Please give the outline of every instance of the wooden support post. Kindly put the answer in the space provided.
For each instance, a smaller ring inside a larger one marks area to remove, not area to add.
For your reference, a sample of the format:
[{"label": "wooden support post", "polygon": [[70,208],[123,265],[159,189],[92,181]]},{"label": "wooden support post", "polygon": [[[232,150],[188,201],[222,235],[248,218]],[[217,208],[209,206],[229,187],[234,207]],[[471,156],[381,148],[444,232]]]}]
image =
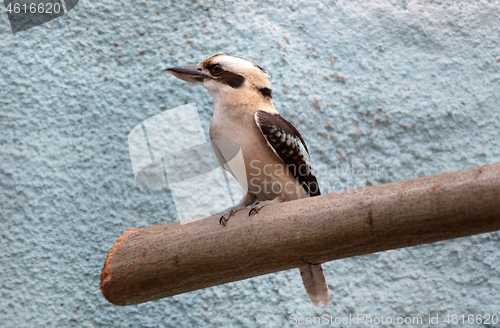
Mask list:
[{"label": "wooden support post", "polygon": [[101,290],[106,299],[115,305],[132,305],[204,288],[314,263],[321,263],[338,259],[476,234],[500,230],[500,164],[496,164],[460,171],[370,187],[279,204],[266,206],[255,216],[248,216],[248,210],[239,211],[230,219],[225,227],[219,224],[219,214],[186,224],[173,223],[128,230],[114,244],[106,259],[101,275]]}]

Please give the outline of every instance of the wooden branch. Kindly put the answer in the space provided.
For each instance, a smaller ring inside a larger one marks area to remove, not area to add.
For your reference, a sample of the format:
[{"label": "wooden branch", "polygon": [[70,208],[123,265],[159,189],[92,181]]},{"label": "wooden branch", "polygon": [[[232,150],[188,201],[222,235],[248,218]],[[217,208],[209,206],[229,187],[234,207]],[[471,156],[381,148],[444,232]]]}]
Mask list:
[{"label": "wooden branch", "polygon": [[106,259],[101,275],[101,290],[106,299],[115,305],[132,305],[204,288],[301,266],[307,263],[318,263],[392,249],[500,230],[500,164],[496,164],[450,173],[387,184],[267,206],[254,216],[248,216],[248,210],[239,211],[228,222],[226,227],[219,225],[219,214],[186,224],[173,223],[128,230],[114,244]]}]

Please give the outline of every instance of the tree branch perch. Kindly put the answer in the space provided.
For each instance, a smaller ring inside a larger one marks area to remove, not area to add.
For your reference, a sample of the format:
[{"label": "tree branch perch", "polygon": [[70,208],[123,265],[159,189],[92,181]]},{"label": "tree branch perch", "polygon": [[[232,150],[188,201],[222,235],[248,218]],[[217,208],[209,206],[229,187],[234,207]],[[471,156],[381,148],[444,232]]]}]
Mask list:
[{"label": "tree branch perch", "polygon": [[376,252],[500,230],[500,163],[466,170],[398,182],[267,206],[254,216],[248,216],[248,210],[239,211],[227,223],[226,228],[218,223],[220,215],[211,216],[188,224],[173,223],[128,230],[117,240],[108,254],[101,275],[100,287],[105,298],[115,305],[132,305],[204,288],[310,264],[319,263]]}]

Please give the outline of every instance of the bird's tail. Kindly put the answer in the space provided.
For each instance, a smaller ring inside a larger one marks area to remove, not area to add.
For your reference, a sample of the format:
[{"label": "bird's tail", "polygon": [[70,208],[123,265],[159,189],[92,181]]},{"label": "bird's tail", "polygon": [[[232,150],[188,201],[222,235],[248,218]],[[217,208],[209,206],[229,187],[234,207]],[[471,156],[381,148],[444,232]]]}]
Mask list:
[{"label": "bird's tail", "polygon": [[317,265],[312,265],[301,267],[299,268],[305,289],[313,305],[318,306],[322,303],[325,307],[329,308],[330,297],[328,288],[321,264]]}]

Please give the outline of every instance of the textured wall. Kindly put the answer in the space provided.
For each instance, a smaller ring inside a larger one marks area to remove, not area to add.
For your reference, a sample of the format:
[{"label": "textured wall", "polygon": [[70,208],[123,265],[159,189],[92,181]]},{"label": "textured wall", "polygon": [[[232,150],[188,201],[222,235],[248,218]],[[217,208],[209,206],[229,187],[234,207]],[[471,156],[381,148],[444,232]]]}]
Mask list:
[{"label": "textured wall", "polygon": [[499,232],[331,262],[323,265],[333,300],[330,309],[314,308],[307,299],[297,270],[276,273],[135,306],[119,307],[109,304],[99,292],[99,275],[105,256],[116,238],[128,228],[175,221],[176,213],[169,190],[142,188],[134,180],[127,147],[127,133],[143,120],[169,108],[196,101],[206,130],[214,107],[209,94],[201,86],[190,85],[160,71],[166,67],[196,63],[209,54],[222,52],[252,59],[270,72],[277,110],[300,129],[309,145],[314,162],[339,169],[319,172],[324,191],[362,185],[385,183],[500,162],[500,1],[305,1],[216,1],[212,2],[153,0],[91,2],[83,0],[69,14],[47,24],[12,35],[6,14],[0,15],[0,243],[0,320],[2,327],[290,327],[290,314],[301,316],[327,315],[419,316],[455,314],[500,313]]}]

